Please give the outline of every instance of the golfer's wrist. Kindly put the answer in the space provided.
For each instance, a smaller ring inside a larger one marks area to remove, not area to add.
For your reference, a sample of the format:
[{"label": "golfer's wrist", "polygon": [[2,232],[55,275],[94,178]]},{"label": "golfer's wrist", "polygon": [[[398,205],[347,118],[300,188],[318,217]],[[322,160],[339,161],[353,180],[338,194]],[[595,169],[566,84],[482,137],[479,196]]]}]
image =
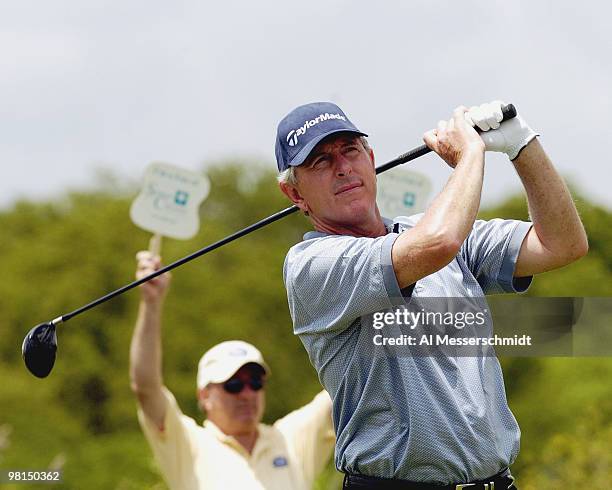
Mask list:
[{"label": "golfer's wrist", "polygon": [[506,143],[503,151],[508,157],[512,161],[516,160],[520,154],[539,134],[532,129],[518,114],[514,119],[503,124],[501,128],[505,135]]},{"label": "golfer's wrist", "polygon": [[484,157],[485,147],[482,142],[474,142],[465,146],[458,161],[458,165],[462,165],[480,162],[484,161]]},{"label": "golfer's wrist", "polygon": [[509,148],[506,152],[507,156],[513,164],[516,164],[522,160],[520,156],[524,155],[524,151],[536,140],[539,134],[532,131],[528,134],[526,134],[524,140],[519,144],[512,148]]}]

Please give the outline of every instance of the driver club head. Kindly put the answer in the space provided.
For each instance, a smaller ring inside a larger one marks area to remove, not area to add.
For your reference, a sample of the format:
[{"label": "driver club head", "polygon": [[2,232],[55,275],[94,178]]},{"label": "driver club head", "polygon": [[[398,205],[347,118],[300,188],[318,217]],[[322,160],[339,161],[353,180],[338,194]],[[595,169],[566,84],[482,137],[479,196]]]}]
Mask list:
[{"label": "driver club head", "polygon": [[56,327],[53,323],[43,323],[36,326],[30,330],[24,339],[22,346],[22,356],[26,366],[31,373],[39,378],[43,378],[47,377],[53,368],[56,357],[57,344]]}]

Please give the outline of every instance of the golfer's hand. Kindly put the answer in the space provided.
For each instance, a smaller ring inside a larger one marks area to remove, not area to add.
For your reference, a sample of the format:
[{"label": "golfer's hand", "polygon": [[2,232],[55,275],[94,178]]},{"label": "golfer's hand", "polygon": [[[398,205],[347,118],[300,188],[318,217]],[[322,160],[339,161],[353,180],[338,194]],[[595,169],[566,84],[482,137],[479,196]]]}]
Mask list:
[{"label": "golfer's hand", "polygon": [[480,136],[485,143],[486,151],[502,152],[507,154],[510,160],[514,160],[523,148],[538,135],[525,122],[518,114],[515,118],[509,120],[502,123],[502,101],[493,101],[493,102],[471,107],[465,115],[466,119],[471,126],[478,127],[482,132]]},{"label": "golfer's hand", "polygon": [[[162,303],[165,297],[169,287],[171,276],[169,271],[140,285],[142,301],[150,305],[158,305]],[[139,251],[136,256],[137,264],[136,279],[140,279],[152,273],[161,267],[161,257],[155,256],[149,251]]]},{"label": "golfer's hand", "polygon": [[465,115],[467,108],[462,105],[454,110],[452,118],[448,121],[440,121],[436,129],[431,130],[426,133],[423,138],[426,145],[440,156],[447,164],[453,168],[460,162],[463,157],[470,153],[477,152],[484,152],[485,148],[485,144],[478,134],[467,121]]}]

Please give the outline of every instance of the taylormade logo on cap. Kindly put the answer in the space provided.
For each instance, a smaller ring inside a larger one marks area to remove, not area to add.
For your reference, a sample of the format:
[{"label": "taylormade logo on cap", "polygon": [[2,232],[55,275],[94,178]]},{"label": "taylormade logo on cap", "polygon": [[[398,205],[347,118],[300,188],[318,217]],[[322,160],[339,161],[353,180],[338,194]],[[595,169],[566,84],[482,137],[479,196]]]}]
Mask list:
[{"label": "taylormade logo on cap", "polygon": [[320,115],[313,119],[306,121],[303,126],[302,126],[296,130],[292,130],[288,133],[286,138],[288,143],[291,147],[295,146],[298,142],[298,136],[305,134],[308,129],[312,127],[321,122],[326,121],[332,119],[339,119],[343,121],[347,121],[346,117],[340,114],[333,114],[325,113]]},{"label": "taylormade logo on cap", "polygon": [[342,132],[354,133],[358,135],[368,136],[356,128],[341,109],[336,105],[330,102],[316,102],[297,107],[281,120],[278,126],[275,150],[278,168],[281,172],[292,166],[302,165],[316,145],[326,137],[332,134]]}]

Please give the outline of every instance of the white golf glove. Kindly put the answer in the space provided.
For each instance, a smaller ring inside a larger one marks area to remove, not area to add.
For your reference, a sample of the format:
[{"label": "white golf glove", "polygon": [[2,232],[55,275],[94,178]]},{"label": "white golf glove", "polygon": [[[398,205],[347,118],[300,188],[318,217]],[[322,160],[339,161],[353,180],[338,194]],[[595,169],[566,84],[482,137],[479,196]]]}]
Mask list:
[{"label": "white golf glove", "polygon": [[482,132],[481,137],[485,143],[485,147],[486,151],[502,152],[507,154],[510,160],[514,160],[526,145],[539,134],[533,131],[518,114],[515,118],[509,120],[502,123],[502,101],[495,101],[472,107],[465,113],[466,121],[474,127],[478,127]]}]

